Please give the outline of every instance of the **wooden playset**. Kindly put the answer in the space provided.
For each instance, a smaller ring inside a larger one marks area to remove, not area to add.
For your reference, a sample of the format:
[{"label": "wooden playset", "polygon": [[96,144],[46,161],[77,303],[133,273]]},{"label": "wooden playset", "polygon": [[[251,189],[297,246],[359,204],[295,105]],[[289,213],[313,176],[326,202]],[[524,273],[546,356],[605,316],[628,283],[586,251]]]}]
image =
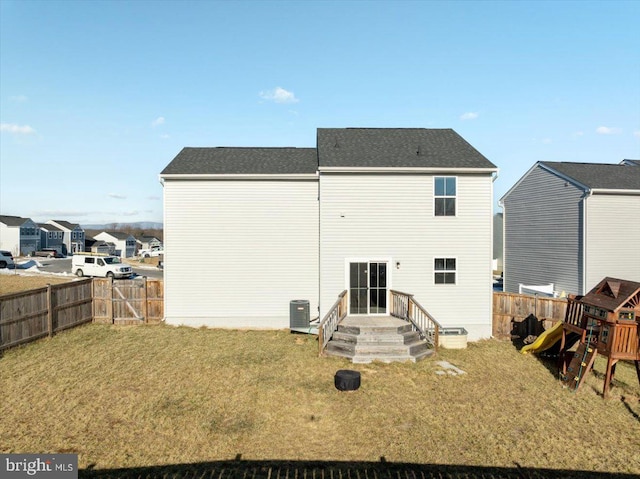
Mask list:
[{"label": "wooden playset", "polygon": [[[575,391],[579,388],[593,365],[597,354],[607,357],[607,364],[603,390],[603,397],[607,396],[619,360],[634,361],[639,383],[640,381],[640,283],[607,277],[584,296],[569,296],[560,346],[560,357],[561,379],[564,385]],[[567,336],[572,333],[580,335],[580,342],[572,357],[568,347]]]}]

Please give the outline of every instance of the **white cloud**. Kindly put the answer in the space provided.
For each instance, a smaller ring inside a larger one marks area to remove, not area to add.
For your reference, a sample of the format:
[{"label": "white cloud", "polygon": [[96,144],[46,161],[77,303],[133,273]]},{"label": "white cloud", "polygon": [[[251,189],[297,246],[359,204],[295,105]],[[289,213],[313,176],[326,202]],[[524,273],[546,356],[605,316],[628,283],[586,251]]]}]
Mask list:
[{"label": "white cloud", "polygon": [[276,103],[296,103],[300,100],[296,98],[294,93],[286,90],[280,87],[276,87],[275,89],[266,91],[261,91],[259,95],[262,98],[266,100],[272,101]]},{"label": "white cloud", "polygon": [[165,123],[165,118],[162,116],[160,116],[151,122],[151,126],[154,127],[161,125]]},{"label": "white cloud", "polygon": [[638,137],[640,137],[640,130],[636,130],[635,132],[634,130],[633,136]]},{"label": "white cloud", "polygon": [[580,137],[584,136],[584,132],[582,131],[578,131],[574,133],[574,136],[579,137]]},{"label": "white cloud", "polygon": [[114,193],[109,193],[108,196],[115,199],[126,199],[127,197],[127,196]]},{"label": "white cloud", "polygon": [[460,120],[473,120],[478,118],[479,114],[476,112],[466,112],[460,116]]},{"label": "white cloud", "polygon": [[602,126],[601,126],[596,129],[596,133],[606,135],[617,134],[621,131],[617,128]]},{"label": "white cloud", "polygon": [[542,143],[545,144],[550,144],[552,143],[552,139],[550,138],[544,138],[543,140],[542,138]]},{"label": "white cloud", "polygon": [[166,134],[161,134],[160,137],[162,139],[169,139],[170,137],[170,135]]},{"label": "white cloud", "polygon": [[36,132],[31,126],[27,125],[19,126],[21,125],[5,123],[0,123],[0,131],[5,132],[12,134],[32,134]]},{"label": "white cloud", "polygon": [[145,199],[152,200],[158,200],[163,199],[159,196],[149,196]]},{"label": "white cloud", "polygon": [[135,210],[131,211],[123,212],[122,215],[124,216],[135,216],[139,214],[139,211]]},{"label": "white cloud", "polygon": [[14,96],[10,96],[9,99],[10,101],[18,103],[22,103],[28,101],[28,97],[24,95],[16,95]]}]

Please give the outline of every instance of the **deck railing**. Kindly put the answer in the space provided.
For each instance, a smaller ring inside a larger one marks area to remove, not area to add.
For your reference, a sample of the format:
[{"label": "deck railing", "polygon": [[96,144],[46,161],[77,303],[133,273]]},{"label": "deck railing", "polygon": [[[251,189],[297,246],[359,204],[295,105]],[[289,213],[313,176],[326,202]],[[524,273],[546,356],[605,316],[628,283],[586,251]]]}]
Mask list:
[{"label": "deck railing", "polygon": [[391,315],[410,322],[415,330],[419,332],[421,336],[437,350],[439,342],[439,330],[442,328],[438,321],[429,314],[424,307],[414,299],[413,295],[399,291],[391,290]]},{"label": "deck railing", "polygon": [[318,328],[319,338],[319,355],[323,355],[322,354],[333,334],[337,329],[339,322],[347,315],[347,291],[345,290],[338,295],[338,299],[327,313],[320,323]]}]

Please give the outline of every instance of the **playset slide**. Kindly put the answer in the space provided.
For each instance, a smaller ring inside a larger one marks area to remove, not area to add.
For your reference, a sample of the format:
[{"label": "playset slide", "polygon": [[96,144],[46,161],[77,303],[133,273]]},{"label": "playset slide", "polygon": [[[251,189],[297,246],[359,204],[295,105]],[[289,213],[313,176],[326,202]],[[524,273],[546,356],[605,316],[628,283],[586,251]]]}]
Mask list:
[{"label": "playset slide", "polygon": [[546,330],[532,343],[521,348],[520,352],[524,354],[531,352],[536,353],[544,351],[552,347],[555,343],[562,338],[563,324],[560,320],[552,327]]}]

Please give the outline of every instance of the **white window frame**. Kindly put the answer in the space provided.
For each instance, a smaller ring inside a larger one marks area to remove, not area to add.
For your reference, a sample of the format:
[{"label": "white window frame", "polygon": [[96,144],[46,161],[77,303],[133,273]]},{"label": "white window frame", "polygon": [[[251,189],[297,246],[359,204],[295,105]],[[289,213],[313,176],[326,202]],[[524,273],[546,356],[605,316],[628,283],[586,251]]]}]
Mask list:
[{"label": "white window frame", "polygon": [[[458,258],[454,256],[433,256],[433,284],[437,286],[456,285],[458,282]],[[436,281],[436,274],[445,274],[444,278],[446,279],[446,273],[454,273],[454,282],[442,282],[440,283]],[[444,260],[445,264],[445,269],[436,269],[436,260]],[[455,260],[455,269],[447,269],[447,260]]]},{"label": "white window frame", "polygon": [[[432,213],[434,217],[442,218],[443,217],[456,217],[458,204],[457,198],[458,184],[458,177],[450,175],[446,175],[442,176],[434,176],[433,181],[433,206]],[[442,215],[436,215],[436,205],[437,199],[446,199],[448,198],[454,198],[454,215],[448,215],[446,214]],[[451,195],[446,192],[446,178],[453,178],[455,182],[455,194]],[[436,195],[436,181],[439,179],[444,179],[445,187],[445,194],[441,195]]]}]

